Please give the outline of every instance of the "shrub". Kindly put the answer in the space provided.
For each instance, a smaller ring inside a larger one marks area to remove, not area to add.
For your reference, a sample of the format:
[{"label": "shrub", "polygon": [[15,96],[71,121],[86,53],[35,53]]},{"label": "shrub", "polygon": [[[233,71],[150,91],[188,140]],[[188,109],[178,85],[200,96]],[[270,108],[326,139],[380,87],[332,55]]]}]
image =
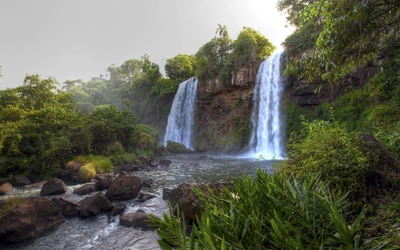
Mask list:
[{"label": "shrub", "polygon": [[192,152],[191,150],[186,148],[185,145],[182,144],[177,142],[169,141],[167,143],[166,149],[171,153],[187,153]]},{"label": "shrub", "polygon": [[88,163],[86,164],[80,168],[79,173],[81,180],[85,181],[89,181],[93,179],[96,173],[96,169],[95,165],[91,163]]},{"label": "shrub", "polygon": [[288,160],[282,162],[280,170],[284,173],[291,174],[301,177],[313,173],[321,172],[321,178],[329,182],[331,187],[336,188],[342,188],[349,192],[352,200],[361,203],[366,201],[366,196],[367,192],[366,185],[366,175],[367,171],[374,167],[377,162],[374,160],[375,154],[365,148],[362,141],[358,138],[356,132],[347,132],[345,125],[338,122],[315,121],[309,122],[303,121],[303,128],[299,134],[292,134],[288,144]]},{"label": "shrub", "polygon": [[277,173],[270,176],[267,172],[259,171],[255,177],[244,176],[233,181],[234,186],[230,190],[224,189],[221,194],[214,193],[210,190],[210,196],[206,196],[198,189],[196,193],[200,198],[204,207],[202,216],[193,227],[190,237],[186,236],[186,228],[185,223],[171,213],[164,216],[164,220],[154,217],[150,220],[158,227],[157,233],[165,242],[159,241],[162,249],[173,249],[170,245],[176,246],[180,249],[339,249],[354,249],[363,245],[361,230],[364,214],[362,213],[352,222],[349,216],[349,206],[345,193],[330,190],[327,184],[321,181],[318,175],[309,175],[299,179]]}]

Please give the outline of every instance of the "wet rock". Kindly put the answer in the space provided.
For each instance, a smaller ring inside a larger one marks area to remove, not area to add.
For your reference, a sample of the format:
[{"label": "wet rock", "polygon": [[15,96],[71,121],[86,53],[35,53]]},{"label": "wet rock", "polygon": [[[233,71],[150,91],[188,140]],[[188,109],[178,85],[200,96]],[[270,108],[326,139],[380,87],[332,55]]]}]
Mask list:
[{"label": "wet rock", "polygon": [[140,156],[137,158],[141,161],[141,165],[146,166],[151,162],[151,159],[145,156]]},{"label": "wet rock", "polygon": [[41,233],[50,229],[65,221],[60,212],[58,205],[47,198],[34,198],[36,199],[29,200],[18,205],[8,214],[0,220],[0,241],[7,242],[19,242],[37,236]]},{"label": "wet rock", "polygon": [[140,170],[139,166],[132,164],[126,164],[122,165],[121,169],[127,172],[139,171]]},{"label": "wet rock", "polygon": [[104,190],[108,189],[108,188],[111,184],[114,178],[110,175],[98,175],[96,174],[94,178],[95,178],[96,182],[96,188],[99,190]]},{"label": "wet rock", "polygon": [[152,183],[153,185],[153,180],[151,179],[145,179],[147,180],[143,180],[143,187],[151,187]]},{"label": "wet rock", "polygon": [[178,206],[180,211],[184,214],[186,220],[192,221],[196,221],[196,217],[201,217],[202,211],[202,205],[196,194],[194,193],[193,188],[196,187],[200,188],[201,191],[207,195],[209,192],[208,190],[210,189],[216,192],[220,192],[224,187],[229,187],[233,184],[228,183],[224,183],[203,185],[199,185],[195,186],[184,183],[173,189],[169,192],[167,199],[171,204],[175,212]]},{"label": "wet rock", "polygon": [[107,191],[108,192],[104,195],[110,200],[128,200],[136,198],[138,196],[142,186],[142,182],[140,178],[122,173],[111,183],[111,184]]},{"label": "wet rock", "polygon": [[151,160],[148,164],[149,167],[158,167],[159,165],[159,161],[155,160]]},{"label": "wet rock", "polygon": [[161,159],[159,161],[159,165],[161,166],[168,167],[172,164],[171,160]]},{"label": "wet rock", "polygon": [[126,209],[126,205],[121,203],[117,203],[112,210],[110,214],[113,216],[114,216],[122,212]]},{"label": "wet rock", "polygon": [[70,203],[68,203],[57,198],[53,198],[52,201],[56,203],[58,206],[62,215],[65,217],[72,217],[79,216],[80,214],[80,207],[77,206]]},{"label": "wet rock", "polygon": [[30,181],[26,176],[22,175],[17,175],[12,178],[11,183],[14,186],[22,186],[27,185],[31,183]]},{"label": "wet rock", "polygon": [[103,211],[110,211],[113,209],[113,205],[102,193],[98,193],[94,195],[86,198],[80,202],[80,216],[84,218],[86,218],[94,216],[102,212]]},{"label": "wet rock", "polygon": [[45,181],[40,181],[42,182],[36,182],[32,184],[26,185],[25,184],[24,189],[26,189],[30,190],[36,188],[40,188],[44,185]]},{"label": "wet rock", "polygon": [[169,197],[170,192],[171,194],[172,189],[167,188],[163,188],[163,197],[162,195],[163,200],[167,200]]},{"label": "wet rock", "polygon": [[80,169],[84,164],[78,161],[72,161],[68,163],[65,168],[60,171],[57,176],[58,178],[66,181],[70,181],[78,183],[83,183],[87,181],[81,179],[80,174]]},{"label": "wet rock", "polygon": [[95,192],[96,191],[97,191],[96,185],[93,183],[89,183],[91,184],[86,184],[74,190],[74,193],[80,195],[84,195]]},{"label": "wet rock", "polygon": [[0,186],[0,195],[5,195],[11,193],[13,189],[13,186],[9,183],[5,183],[1,185]]},{"label": "wet rock", "polygon": [[151,226],[149,220],[150,220],[150,216],[149,215],[145,213],[140,212],[138,213],[131,213],[125,214],[120,217],[120,225],[125,226],[132,226],[136,228],[149,229],[153,229],[155,228]]},{"label": "wet rock", "polygon": [[66,193],[67,189],[63,181],[57,178],[53,178],[45,183],[44,184],[41,190],[40,195],[41,196],[46,196],[53,195],[62,194]]},{"label": "wet rock", "polygon": [[154,195],[147,193],[143,193],[141,192],[138,197],[138,202],[144,202],[151,199],[155,197]]}]

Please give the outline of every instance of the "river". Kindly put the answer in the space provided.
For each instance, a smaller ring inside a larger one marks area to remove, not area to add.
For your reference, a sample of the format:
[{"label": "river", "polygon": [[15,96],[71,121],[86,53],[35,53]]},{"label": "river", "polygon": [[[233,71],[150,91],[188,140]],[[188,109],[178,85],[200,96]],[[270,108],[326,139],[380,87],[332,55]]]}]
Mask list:
[{"label": "river", "polygon": [[[172,161],[172,165],[168,167],[160,167],[154,168],[144,171],[133,172],[133,174],[143,179],[153,179],[153,186],[142,191],[156,195],[156,197],[145,202],[140,203],[134,200],[122,202],[128,206],[124,213],[135,212],[139,209],[155,215],[160,216],[167,211],[167,204],[162,198],[162,188],[173,188],[182,183],[207,184],[207,183],[228,182],[234,177],[238,177],[244,174],[254,175],[258,168],[265,170],[272,173],[275,161],[235,156],[189,154],[187,155],[178,155],[163,157]],[[109,223],[107,214],[101,214],[95,217],[87,219],[74,218],[68,219],[53,230],[47,232],[34,239],[20,243],[4,246],[0,246],[1,249],[33,249],[37,250],[70,249],[114,249],[147,250],[160,249],[157,242],[157,236],[154,231],[148,231],[120,226],[118,215],[113,222]],[[39,195],[40,189],[25,190],[15,189],[11,195],[16,196],[34,197]],[[69,186],[67,193],[61,197],[74,201],[78,201],[87,197],[73,194],[73,189],[79,186]]]}]

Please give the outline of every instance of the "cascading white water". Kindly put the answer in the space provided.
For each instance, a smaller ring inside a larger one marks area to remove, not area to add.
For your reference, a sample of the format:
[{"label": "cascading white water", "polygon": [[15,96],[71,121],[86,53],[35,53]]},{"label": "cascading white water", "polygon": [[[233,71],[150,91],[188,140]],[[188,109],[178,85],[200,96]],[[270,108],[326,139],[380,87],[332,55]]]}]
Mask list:
[{"label": "cascading white water", "polygon": [[164,146],[169,141],[177,142],[183,144],[188,148],[193,150],[193,138],[194,116],[196,103],[197,93],[197,80],[194,76],[186,81],[180,83],[178,90],[174,98],[170,113],[168,118],[168,122],[164,139]]},{"label": "cascading white water", "polygon": [[280,59],[283,52],[279,52],[272,55],[260,65],[257,76],[257,81],[255,86],[253,99],[254,107],[251,118],[252,132],[250,140],[251,154],[261,155],[267,159],[277,158],[278,159],[283,157],[283,150],[281,134],[281,126],[280,99],[282,90],[280,73]]}]

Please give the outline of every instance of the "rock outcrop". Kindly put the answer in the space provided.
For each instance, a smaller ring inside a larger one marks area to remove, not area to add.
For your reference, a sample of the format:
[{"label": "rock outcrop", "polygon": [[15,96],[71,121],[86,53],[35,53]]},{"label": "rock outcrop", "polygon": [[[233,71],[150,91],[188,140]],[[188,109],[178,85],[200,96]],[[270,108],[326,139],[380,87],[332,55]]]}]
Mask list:
[{"label": "rock outcrop", "polygon": [[106,194],[104,195],[110,200],[128,200],[136,198],[139,194],[143,184],[141,179],[135,176],[130,175],[123,173],[122,173],[114,180],[113,181],[109,187]]},{"label": "rock outcrop", "polygon": [[13,210],[0,220],[0,241],[7,242],[19,242],[37,236],[41,233],[65,221],[60,212],[58,205],[52,201],[46,198],[36,198],[19,204]]},{"label": "rock outcrop", "polygon": [[45,183],[44,184],[41,190],[40,195],[41,196],[45,196],[54,195],[63,194],[67,192],[67,189],[63,181],[57,178],[53,178]]}]

